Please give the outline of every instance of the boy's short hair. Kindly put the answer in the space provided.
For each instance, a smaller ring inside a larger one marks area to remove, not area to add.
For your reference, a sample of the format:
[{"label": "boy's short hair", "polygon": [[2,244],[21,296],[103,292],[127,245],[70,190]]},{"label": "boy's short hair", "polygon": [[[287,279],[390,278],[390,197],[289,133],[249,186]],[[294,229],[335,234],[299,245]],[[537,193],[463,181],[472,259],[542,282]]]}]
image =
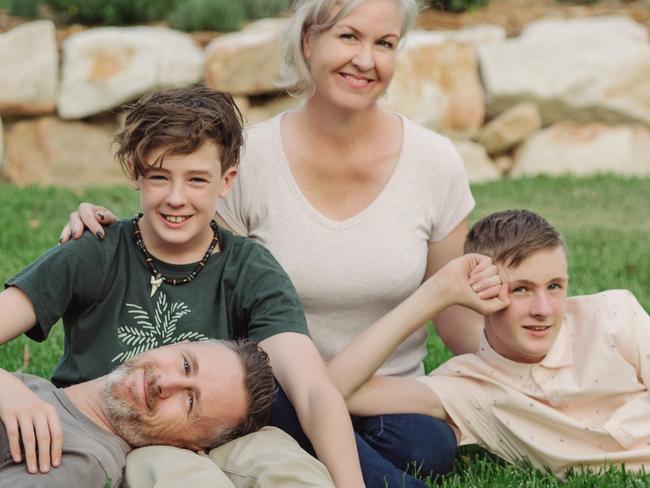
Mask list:
[{"label": "boy's short hair", "polygon": [[544,219],[535,213],[527,210],[507,210],[488,215],[474,224],[466,237],[464,248],[465,253],[479,253],[491,257],[493,261],[515,267],[528,257],[537,252],[562,246],[566,253],[566,245],[563,239],[556,229]]},{"label": "boy's short hair", "polygon": [[[193,85],[187,87],[166,89],[153,92],[144,96],[134,103],[126,107],[127,115],[124,128],[115,135],[114,140],[119,146],[116,156],[122,168],[131,179],[136,179],[152,167],[160,167],[165,157],[171,154],[191,154],[207,141],[212,141],[217,145],[221,164],[221,174],[238,163],[240,150],[243,145],[243,118],[231,95],[227,93],[213,90],[201,85]],[[151,151],[166,146],[165,151],[150,165],[146,160]]]}]

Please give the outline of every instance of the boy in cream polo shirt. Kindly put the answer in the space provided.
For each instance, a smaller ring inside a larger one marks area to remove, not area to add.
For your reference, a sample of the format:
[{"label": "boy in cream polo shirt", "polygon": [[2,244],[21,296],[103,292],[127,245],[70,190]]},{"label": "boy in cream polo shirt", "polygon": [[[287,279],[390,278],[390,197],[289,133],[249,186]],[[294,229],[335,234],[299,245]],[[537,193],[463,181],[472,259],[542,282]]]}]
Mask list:
[{"label": "boy in cream polo shirt", "polygon": [[[612,290],[592,295],[567,298],[567,256],[565,244],[555,229],[538,215],[522,209],[493,214],[476,223],[466,238],[465,252],[485,254],[501,267],[503,286],[498,300],[508,305],[497,311],[483,307],[485,330],[478,353],[454,357],[427,376],[416,380],[372,377],[362,385],[385,354],[389,354],[411,330],[411,314],[417,306],[417,300],[394,316],[392,322],[378,323],[349,348],[335,367],[338,382],[345,385],[351,409],[366,414],[376,408],[418,412],[446,419],[456,430],[460,445],[479,444],[513,464],[526,459],[536,467],[561,477],[568,468],[588,467],[594,469],[610,464],[624,464],[629,471],[650,467],[650,317],[629,291]],[[466,279],[475,262],[470,254],[450,263],[421,287],[440,287],[440,297],[426,307],[440,309],[454,302],[472,306],[471,289]]]}]

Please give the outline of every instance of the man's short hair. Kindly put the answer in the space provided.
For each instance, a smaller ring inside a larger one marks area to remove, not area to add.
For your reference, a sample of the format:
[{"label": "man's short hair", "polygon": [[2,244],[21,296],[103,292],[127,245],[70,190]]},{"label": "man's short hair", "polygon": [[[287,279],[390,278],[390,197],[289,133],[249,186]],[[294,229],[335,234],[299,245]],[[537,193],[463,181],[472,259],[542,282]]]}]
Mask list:
[{"label": "man's short hair", "polygon": [[[211,141],[218,146],[222,175],[229,168],[237,165],[243,142],[243,118],[232,97],[227,93],[213,90],[201,85],[193,85],[187,87],[166,89],[153,92],[144,96],[134,103],[126,107],[127,115],[124,128],[115,135],[114,141],[119,147],[116,156],[122,168],[131,179],[136,179],[151,167],[160,167],[165,157],[171,154],[190,154],[196,151],[207,141]],[[145,160],[152,151],[165,146],[165,150],[151,165]]]},{"label": "man's short hair", "polygon": [[486,255],[492,258],[494,262],[501,263],[515,268],[524,260],[536,252],[555,248],[561,246],[566,250],[566,244],[557,230],[542,217],[531,211],[518,209],[493,213],[475,223],[470,230],[466,238],[464,248],[465,253],[478,253]]},{"label": "man's short hair", "polygon": [[275,381],[268,356],[256,343],[248,339],[240,339],[228,341],[220,340],[206,341],[220,344],[236,353],[242,362],[244,371],[244,384],[248,397],[248,401],[246,413],[239,423],[231,427],[217,426],[208,437],[206,447],[213,448],[247,434],[257,431],[268,422],[276,392]]}]

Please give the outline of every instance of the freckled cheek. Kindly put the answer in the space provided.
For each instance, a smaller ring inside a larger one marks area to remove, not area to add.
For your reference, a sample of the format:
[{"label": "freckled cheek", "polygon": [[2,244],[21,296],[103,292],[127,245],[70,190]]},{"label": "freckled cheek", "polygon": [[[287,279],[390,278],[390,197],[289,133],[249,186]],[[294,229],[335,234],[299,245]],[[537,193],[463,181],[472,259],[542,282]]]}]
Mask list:
[{"label": "freckled cheek", "polygon": [[145,203],[153,204],[161,200],[163,200],[168,192],[167,192],[162,189],[158,187],[150,187],[145,190],[146,195],[143,199]]}]

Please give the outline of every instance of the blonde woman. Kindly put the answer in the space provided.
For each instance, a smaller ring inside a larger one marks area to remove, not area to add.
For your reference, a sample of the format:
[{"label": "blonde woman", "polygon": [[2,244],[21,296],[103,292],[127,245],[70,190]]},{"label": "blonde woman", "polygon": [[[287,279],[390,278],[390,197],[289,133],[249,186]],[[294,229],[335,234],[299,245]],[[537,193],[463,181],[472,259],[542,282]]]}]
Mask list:
[{"label": "blonde woman", "polygon": [[[286,37],[286,77],[294,92],[305,97],[303,106],[248,129],[246,147],[231,194],[217,205],[220,223],[263,244],[273,253],[292,279],[305,309],[310,333],[326,362],[336,356],[353,338],[404,300],[425,280],[450,260],[462,254],[462,244],[467,231],[467,217],[474,204],[462,161],[449,140],[418,126],[398,114],[381,108],[378,103],[385,93],[394,74],[399,48],[417,13],[416,0],[299,0]],[[451,468],[456,446],[454,434],[444,422],[420,415],[353,416],[364,479],[368,486],[403,486],[424,486],[420,480],[403,474],[412,464],[419,466],[421,475],[445,473]],[[482,325],[478,315],[457,305],[433,317],[439,335],[453,352],[474,351]],[[424,325],[405,341],[380,369],[378,375],[417,376],[423,373],[422,360],[425,356],[426,329]],[[83,203],[62,232],[62,240],[81,235],[84,223],[100,238],[103,232],[98,222],[109,223],[113,217],[105,208]],[[280,392],[271,422],[292,433],[308,451],[313,452],[285,396]]]}]

